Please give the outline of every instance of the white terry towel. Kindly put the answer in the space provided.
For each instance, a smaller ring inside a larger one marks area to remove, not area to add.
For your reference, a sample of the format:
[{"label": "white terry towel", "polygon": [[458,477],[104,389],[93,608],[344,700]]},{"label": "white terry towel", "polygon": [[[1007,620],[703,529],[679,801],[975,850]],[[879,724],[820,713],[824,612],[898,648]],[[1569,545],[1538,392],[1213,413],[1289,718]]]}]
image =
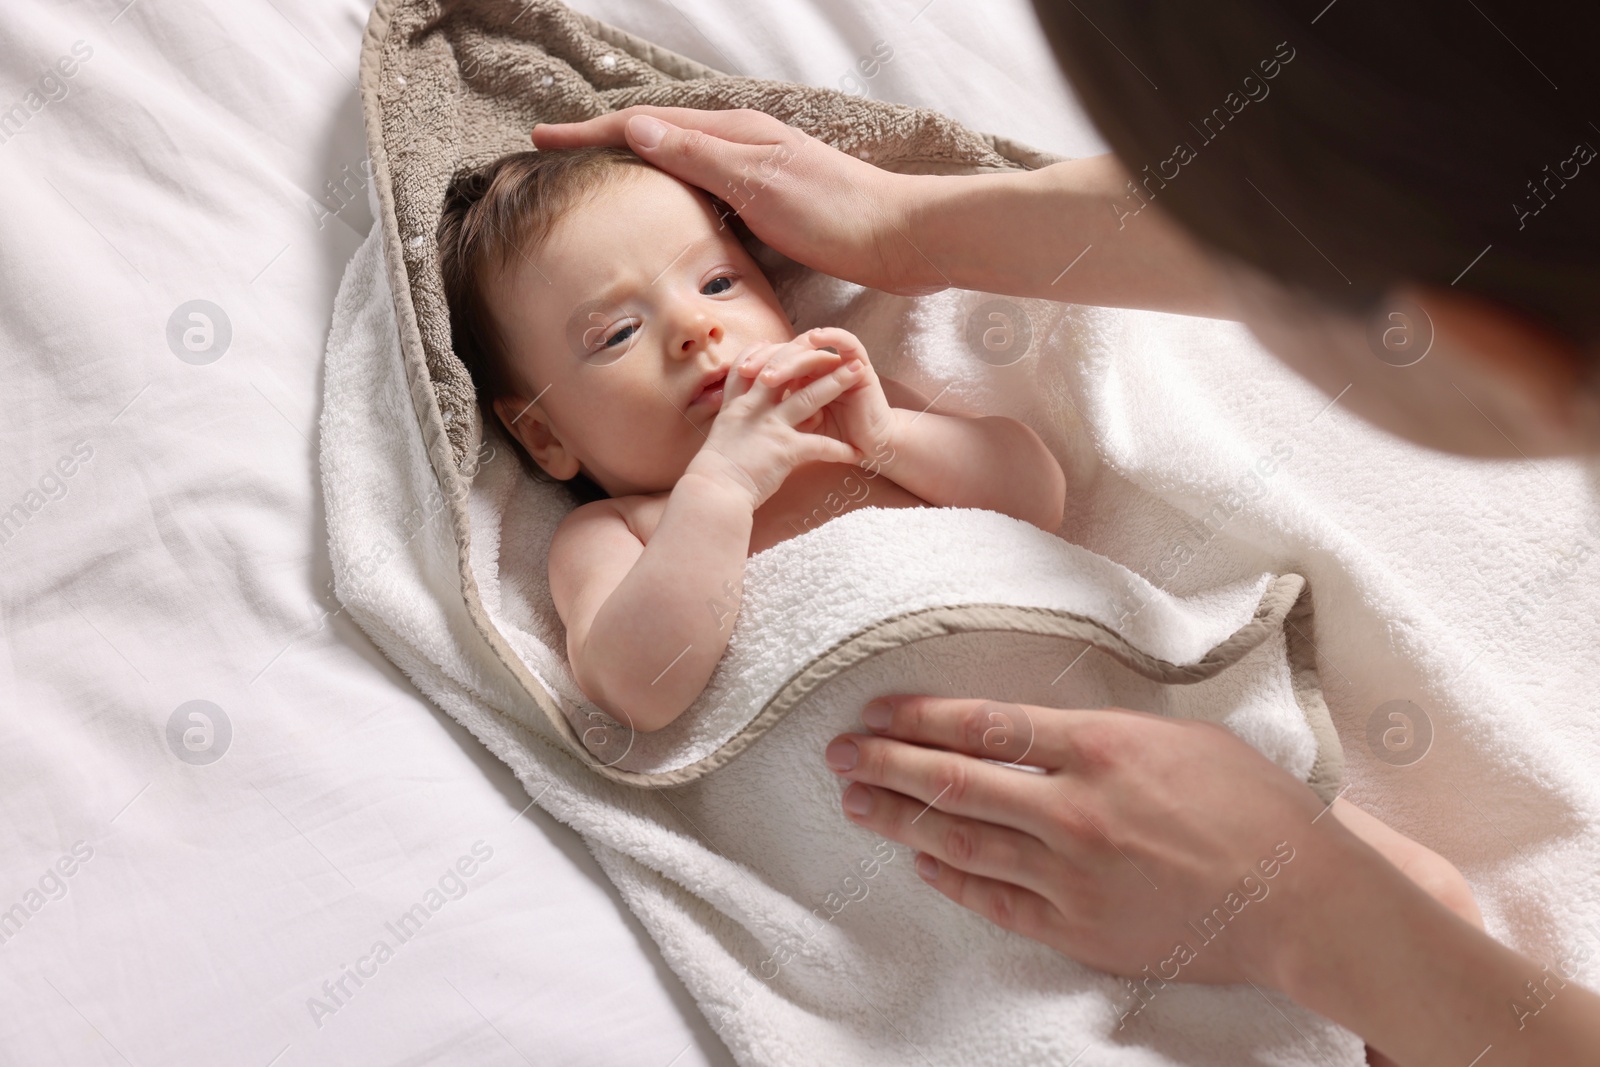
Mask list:
[{"label": "white terry towel", "polygon": [[[1204,594],[1179,599],[1115,563],[1020,520],[992,511],[963,508],[883,508],[863,506],[758,553],[748,561],[743,594],[726,652],[701,696],[666,729],[638,734],[591,705],[561,672],[563,707],[585,746],[607,765],[667,782],[681,782],[727,762],[787,715],[826,720],[839,731],[859,726],[856,709],[878,694],[924,690],[1074,707],[1123,706],[1221,722],[1304,781],[1321,755],[1315,787],[1331,798],[1341,758],[1309,665],[1309,648],[1294,631],[1311,629],[1309,602],[1288,622],[1305,589],[1299,576],[1259,575]],[[539,655],[536,637],[506,624],[514,648]],[[745,809],[769,803],[770,788],[733,802]],[[1302,656],[1301,693],[1290,665],[1290,639]],[[540,561],[518,555],[503,566],[536,568]],[[785,754],[795,762],[816,759],[811,749]],[[761,755],[771,762],[775,738],[761,742]],[[861,478],[852,490],[870,495],[871,482]],[[523,569],[518,585],[537,584]],[[499,478],[485,478],[486,497]]]},{"label": "white terry towel", "polygon": [[[919,690],[1052,704],[1122,705],[1220,719],[1302,779],[1316,775],[1325,797],[1338,779],[1338,743],[1327,733],[1308,649],[1310,605],[1299,577],[1256,572],[1178,597],[1106,558],[1003,515],[966,509],[860,509],[752,558],[738,631],[721,674],[676,727],[580,764],[572,740],[595,722],[567,672],[544,571],[544,550],[565,509],[502,453],[480,466],[464,511],[473,531],[468,568],[458,568],[451,518],[428,463],[400,348],[377,232],[352,261],[341,289],[329,344],[322,463],[338,595],[354,617],[423,690],[514,768],[538,804],[580,832],[741,1064],[1068,1062],[1092,1044],[1098,1064],[1360,1064],[1360,1040],[1279,997],[1246,987],[1131,985],[994,926],[940,897],[915,878],[907,851],[849,824],[838,808],[840,785],[819,758],[831,734],[857,726],[860,706],[877,692]],[[909,325],[927,365],[958,357],[957,303],[976,293],[905,301],[816,279],[785,286],[789,306],[861,331]],[[530,703],[464,607],[468,582],[518,661],[548,687],[570,718],[554,724]],[[1046,333],[1094,338],[1074,325],[1079,309],[1038,304],[1029,311]],[[1007,412],[1055,428],[1038,407],[1050,391],[1019,386]],[[860,569],[807,565],[846,546],[862,555]],[[883,343],[884,359],[912,378],[914,352]],[[1047,438],[1073,470],[1085,465],[1054,433]],[[1009,406],[1001,389],[990,411]],[[1049,365],[1029,359],[1028,376]]]}]

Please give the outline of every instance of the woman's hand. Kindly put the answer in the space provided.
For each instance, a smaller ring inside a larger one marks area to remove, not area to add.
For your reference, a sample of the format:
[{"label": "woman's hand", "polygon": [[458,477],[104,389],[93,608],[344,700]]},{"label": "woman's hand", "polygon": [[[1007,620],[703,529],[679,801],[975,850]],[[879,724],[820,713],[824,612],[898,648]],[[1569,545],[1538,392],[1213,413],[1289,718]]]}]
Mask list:
[{"label": "woman's hand", "polygon": [[[861,361],[845,361],[836,353],[813,348],[798,353],[800,358],[785,361],[786,375],[774,381],[747,378],[736,369],[750,352],[774,346],[753,346],[736,360],[724,382],[721,404],[705,443],[685,471],[714,477],[747,493],[752,512],[772,496],[795,467],[814,461],[855,463],[859,457],[853,446],[835,436],[811,432],[805,427],[817,425],[823,409],[861,378]],[[802,348],[797,342],[777,348]]]},{"label": "woman's hand", "polygon": [[913,244],[909,235],[913,177],[891,173],[842,152],[765,113],[749,109],[714,111],[637,105],[580,123],[540,124],[531,137],[539,150],[593,145],[626,146],[657,167],[720,198],[738,213],[756,237],[778,252],[809,267],[862,285],[904,295],[935,292],[951,284]]},{"label": "woman's hand", "polygon": [[[972,699],[893,696],[881,716],[869,705],[862,718],[878,736],[841,735],[827,747],[828,765],[851,781],[843,802],[853,821],[921,851],[917,870],[942,893],[1001,925],[1103,970],[1132,977],[1153,997],[1167,981],[1250,982],[1279,989],[1306,1007],[1350,1028],[1395,1062],[1423,1067],[1594,1063],[1600,1044],[1600,996],[1578,985],[1568,960],[1542,966],[1500,944],[1403,874],[1353,825],[1348,827],[1308,789],[1219,725],[1119,710],[1063,710]],[[1032,773],[985,760],[1041,769]]]},{"label": "woman's hand", "polygon": [[[922,852],[917,871],[939,891],[993,921],[1100,969],[1131,977],[1147,972],[1166,980],[1282,984],[1281,931],[1299,919],[1330,839],[1344,833],[1311,791],[1219,725],[1122,710],[1062,710],[974,699],[896,696],[885,714],[868,709],[862,719],[880,736],[842,735],[827,748],[828,765],[852,783],[842,801],[851,820]],[[1041,774],[984,760],[1043,769]]]}]

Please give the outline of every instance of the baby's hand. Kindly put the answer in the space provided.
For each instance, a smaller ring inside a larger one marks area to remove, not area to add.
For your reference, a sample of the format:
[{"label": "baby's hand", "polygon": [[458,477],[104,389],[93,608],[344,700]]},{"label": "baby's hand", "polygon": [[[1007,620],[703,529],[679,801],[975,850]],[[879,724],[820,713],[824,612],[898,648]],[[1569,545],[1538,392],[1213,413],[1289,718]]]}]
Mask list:
[{"label": "baby's hand", "polygon": [[787,344],[761,346],[745,354],[737,368],[741,376],[776,385],[810,370],[821,346],[830,346],[838,350],[838,366],[859,363],[863,371],[839,397],[795,428],[835,438],[853,446],[863,457],[879,455],[887,448],[892,421],[891,408],[866,350],[854,334],[839,328],[818,328],[806,332]]},{"label": "baby's hand", "polygon": [[753,511],[773,495],[794,468],[809,462],[859,462],[855,449],[838,435],[812,432],[805,427],[816,427],[824,409],[861,377],[861,366],[836,354],[796,342],[760,347],[762,352],[795,350],[784,363],[790,374],[778,380],[755,380],[734,370],[726,377],[721,405],[703,447],[690,463],[689,469],[748,491]]}]

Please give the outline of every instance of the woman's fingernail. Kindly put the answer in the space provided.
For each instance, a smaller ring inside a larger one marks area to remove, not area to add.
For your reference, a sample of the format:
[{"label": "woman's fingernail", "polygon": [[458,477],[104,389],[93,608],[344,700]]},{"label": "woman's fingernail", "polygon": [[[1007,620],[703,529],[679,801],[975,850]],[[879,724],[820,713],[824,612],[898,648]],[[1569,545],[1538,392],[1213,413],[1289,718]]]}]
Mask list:
[{"label": "woman's fingernail", "polygon": [[630,118],[627,123],[627,131],[632,141],[645,148],[655,148],[660,144],[668,130],[667,124],[649,116],[637,115]]},{"label": "woman's fingernail", "polygon": [[871,794],[868,788],[857,783],[853,783],[843,794],[842,802],[845,809],[852,814],[859,816],[864,816],[870,811],[872,804]]},{"label": "woman's fingernail", "polygon": [[868,728],[881,733],[889,727],[892,716],[892,707],[888,702],[881,700],[874,700],[866,705],[862,713],[862,721]]},{"label": "woman's fingernail", "polygon": [[841,772],[853,769],[858,761],[859,752],[855,743],[845,739],[838,739],[825,748],[825,761],[832,770]]},{"label": "woman's fingernail", "polygon": [[926,881],[930,883],[936,882],[939,872],[939,861],[924,853],[919,855],[914,864],[917,874]]}]

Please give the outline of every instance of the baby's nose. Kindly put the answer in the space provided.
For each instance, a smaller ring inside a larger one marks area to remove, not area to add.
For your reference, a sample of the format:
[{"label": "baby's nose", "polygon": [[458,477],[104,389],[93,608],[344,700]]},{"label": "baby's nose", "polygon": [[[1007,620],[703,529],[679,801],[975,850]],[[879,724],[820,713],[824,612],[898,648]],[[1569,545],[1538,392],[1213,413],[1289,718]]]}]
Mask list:
[{"label": "baby's nose", "polygon": [[692,352],[697,346],[713,343],[720,343],[724,337],[724,331],[720,324],[709,320],[702,320],[692,326],[680,343],[679,350],[682,354]]}]

